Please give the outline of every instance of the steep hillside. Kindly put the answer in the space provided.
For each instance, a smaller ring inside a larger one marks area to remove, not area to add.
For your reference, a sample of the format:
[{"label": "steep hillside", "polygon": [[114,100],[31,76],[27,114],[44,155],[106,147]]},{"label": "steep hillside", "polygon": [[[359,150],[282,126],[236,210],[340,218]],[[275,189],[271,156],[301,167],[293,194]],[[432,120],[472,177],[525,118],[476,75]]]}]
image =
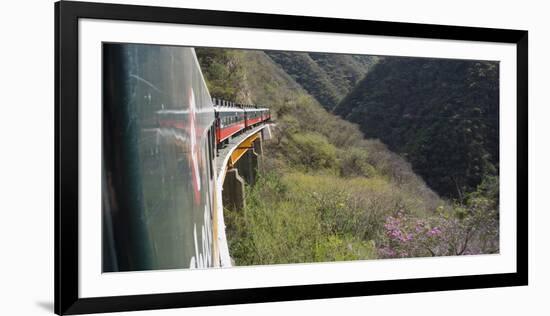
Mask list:
[{"label": "steep hillside", "polygon": [[[303,133],[316,134],[324,141],[341,150],[347,151],[351,155],[357,155],[356,150],[348,150],[353,147],[360,151],[371,151],[370,158],[365,154],[363,158],[375,165],[376,171],[402,186],[406,186],[417,195],[428,200],[438,200],[437,196],[427,188],[421,178],[415,175],[406,161],[397,155],[386,149],[384,145],[375,140],[367,140],[357,126],[326,111],[316,99],[310,95],[283,70],[262,51],[222,49],[210,49],[201,48],[196,51],[207,81],[210,91],[228,91],[224,86],[238,87],[234,95],[246,95],[249,102],[270,107],[278,125],[278,142],[297,141],[291,134],[299,134]],[[212,55],[218,55],[214,64],[225,64],[225,68],[235,70],[229,71],[212,72],[204,61]],[[360,172],[361,168],[355,169],[350,166],[348,173]],[[225,77],[232,73],[239,73],[237,81],[234,76]],[[356,157],[354,163],[361,163],[360,157]],[[214,93],[210,92],[213,96],[220,97]],[[216,50],[215,54],[208,50]],[[278,150],[276,154],[282,153]]]},{"label": "steep hillside", "polygon": [[[247,187],[245,209],[241,211],[224,210],[231,256],[238,265],[247,265],[426,256],[498,252],[498,220],[495,214],[495,200],[486,198],[486,188],[482,188],[461,205],[454,205],[439,198],[412,170],[410,165],[400,156],[390,151],[380,141],[365,139],[358,126],[329,113],[322,105],[263,51],[219,50],[213,52],[201,49],[196,51],[211,91],[234,91],[236,96],[245,96],[253,103],[269,106],[275,118],[274,139],[264,143],[263,161],[258,181],[254,187]],[[240,82],[234,82],[237,75]]]},{"label": "steep hillside", "polygon": [[240,61],[244,54],[239,50],[201,48],[195,48],[196,53],[200,63],[204,77],[206,81],[211,95],[225,100],[229,100],[240,103],[251,104],[249,92],[245,71]]},{"label": "steep hillside", "polygon": [[484,179],[498,174],[498,120],[499,116],[498,99],[499,94],[498,77],[499,72],[498,63],[458,60],[407,58],[386,58],[375,66],[369,73],[341,103],[334,112],[347,120],[359,124],[366,137],[380,139],[392,149],[406,157],[413,167],[435,191],[444,196],[462,199],[466,192],[474,191]]},{"label": "steep hillside", "polygon": [[364,76],[373,64],[377,62],[379,58],[372,56],[349,55],[337,54],[315,53],[306,53],[275,51],[266,51],[266,54],[274,61],[310,94],[318,100],[326,109],[331,110],[341,101]]}]

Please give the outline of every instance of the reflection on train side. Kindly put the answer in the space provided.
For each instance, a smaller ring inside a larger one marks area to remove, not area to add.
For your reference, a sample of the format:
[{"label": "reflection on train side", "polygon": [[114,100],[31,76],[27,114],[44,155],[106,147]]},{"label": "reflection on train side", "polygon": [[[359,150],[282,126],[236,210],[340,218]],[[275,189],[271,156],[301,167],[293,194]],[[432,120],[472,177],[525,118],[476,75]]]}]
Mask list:
[{"label": "reflection on train side", "polygon": [[213,165],[217,149],[224,146],[231,138],[271,119],[270,110],[262,107],[239,104],[211,98],[209,94],[194,52],[193,48],[130,44],[103,44],[104,69],[103,110],[103,182],[102,188],[103,208],[103,272],[182,268],[203,268],[218,265],[219,259],[214,252],[216,247],[212,224],[214,204],[215,171]]},{"label": "reflection on train side", "polygon": [[137,270],[206,267],[213,265],[212,250],[212,195],[210,191],[213,187],[212,148],[215,136],[212,128],[215,119],[213,106],[192,48],[129,44],[103,44],[104,65],[103,146],[103,272]]}]

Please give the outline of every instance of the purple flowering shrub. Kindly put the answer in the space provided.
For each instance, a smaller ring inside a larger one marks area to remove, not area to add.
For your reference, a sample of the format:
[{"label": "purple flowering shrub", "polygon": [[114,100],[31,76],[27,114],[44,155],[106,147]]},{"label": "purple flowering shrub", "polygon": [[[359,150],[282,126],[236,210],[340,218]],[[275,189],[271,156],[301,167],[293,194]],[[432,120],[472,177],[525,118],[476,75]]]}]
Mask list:
[{"label": "purple flowering shrub", "polygon": [[461,203],[457,202],[451,205],[441,206],[430,216],[418,217],[402,208],[392,215],[385,218],[384,227],[384,237],[378,244],[378,255],[382,258],[393,258],[439,256],[471,255],[478,254],[490,254],[499,252],[499,224],[498,207],[499,203],[498,186],[498,177],[489,177],[473,192],[469,193]]},{"label": "purple flowering shrub", "polygon": [[415,257],[436,255],[437,249],[443,238],[443,231],[441,225],[435,221],[431,221],[424,219],[419,219],[406,215],[404,211],[400,210],[393,215],[387,217],[384,225],[385,233],[385,243],[379,247],[379,257],[386,258],[392,258]]},{"label": "purple flowering shrub", "polygon": [[434,216],[427,218],[416,218],[401,210],[386,218],[384,225],[385,237],[383,242],[378,248],[378,254],[380,258],[393,258],[464,255],[498,253],[498,218],[496,211],[489,209],[485,199],[479,199],[472,202],[469,208],[456,207],[450,211],[440,208]]}]

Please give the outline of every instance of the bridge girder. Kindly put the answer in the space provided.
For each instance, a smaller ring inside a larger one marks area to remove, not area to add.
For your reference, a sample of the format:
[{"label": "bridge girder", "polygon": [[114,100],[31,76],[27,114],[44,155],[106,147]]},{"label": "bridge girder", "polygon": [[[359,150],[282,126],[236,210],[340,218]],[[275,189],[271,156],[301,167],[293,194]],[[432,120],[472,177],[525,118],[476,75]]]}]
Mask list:
[{"label": "bridge girder", "polygon": [[258,131],[258,132],[254,134],[247,138],[242,142],[239,145],[231,154],[231,156],[228,162],[228,163],[230,167],[234,167],[238,160],[243,157],[244,154],[249,150],[254,149],[254,142],[259,139],[261,138],[261,131]]}]

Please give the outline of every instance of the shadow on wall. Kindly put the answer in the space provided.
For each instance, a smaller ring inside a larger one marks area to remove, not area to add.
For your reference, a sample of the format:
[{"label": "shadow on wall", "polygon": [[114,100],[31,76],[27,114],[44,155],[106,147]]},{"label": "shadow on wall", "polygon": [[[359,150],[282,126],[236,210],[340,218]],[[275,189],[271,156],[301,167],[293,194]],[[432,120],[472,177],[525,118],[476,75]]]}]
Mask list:
[{"label": "shadow on wall", "polygon": [[36,302],[36,305],[49,312],[54,312],[54,303],[50,301],[45,302],[43,301],[41,302]]}]

